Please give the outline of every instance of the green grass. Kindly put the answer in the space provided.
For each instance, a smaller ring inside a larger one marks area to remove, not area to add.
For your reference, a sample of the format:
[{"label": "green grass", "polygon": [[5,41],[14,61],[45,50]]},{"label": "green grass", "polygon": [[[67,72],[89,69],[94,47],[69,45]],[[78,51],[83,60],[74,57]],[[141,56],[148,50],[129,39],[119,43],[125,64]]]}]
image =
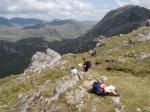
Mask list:
[{"label": "green grass", "polygon": [[116,86],[118,90],[121,95],[121,100],[122,104],[126,107],[125,111],[128,112],[132,112],[136,110],[138,108],[142,108],[148,106],[150,101],[150,91],[148,91],[148,90],[150,83],[150,76],[144,77],[138,77],[131,74],[129,74],[122,72],[114,72],[100,71],[100,74],[105,75],[108,77],[108,83],[111,84],[115,85]]}]

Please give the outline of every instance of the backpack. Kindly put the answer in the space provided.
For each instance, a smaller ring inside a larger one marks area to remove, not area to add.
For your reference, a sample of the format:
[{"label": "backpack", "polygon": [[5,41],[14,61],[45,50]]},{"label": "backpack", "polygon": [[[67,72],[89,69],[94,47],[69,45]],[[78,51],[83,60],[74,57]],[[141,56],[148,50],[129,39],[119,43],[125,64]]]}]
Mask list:
[{"label": "backpack", "polygon": [[100,87],[101,83],[97,82],[94,82],[92,86],[92,92],[96,94],[98,94],[100,91]]},{"label": "backpack", "polygon": [[87,68],[91,68],[91,62],[90,61],[86,61],[84,65],[86,65]]}]

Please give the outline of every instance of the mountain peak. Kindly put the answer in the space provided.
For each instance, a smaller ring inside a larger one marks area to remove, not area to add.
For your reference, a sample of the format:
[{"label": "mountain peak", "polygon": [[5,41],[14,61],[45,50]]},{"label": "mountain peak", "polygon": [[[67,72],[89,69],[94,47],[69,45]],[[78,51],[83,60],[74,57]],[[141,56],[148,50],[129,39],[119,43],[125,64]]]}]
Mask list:
[{"label": "mountain peak", "polygon": [[123,6],[117,9],[128,9],[137,7],[141,7],[137,5],[125,5],[127,6]]},{"label": "mountain peak", "polygon": [[143,7],[141,7],[137,5],[127,5],[122,7],[121,7],[113,11],[127,12],[125,11],[133,11],[140,10],[138,11],[145,10],[149,10]]},{"label": "mountain peak", "polygon": [[[121,33],[127,33],[141,26],[142,23],[146,21],[146,20],[150,18],[150,10],[139,6],[129,5],[122,7],[115,10],[111,11],[108,13],[106,15],[95,27],[94,29],[97,29],[99,31],[100,35],[107,35],[107,36],[111,35],[115,35]],[[114,29],[116,30],[113,30]]]}]

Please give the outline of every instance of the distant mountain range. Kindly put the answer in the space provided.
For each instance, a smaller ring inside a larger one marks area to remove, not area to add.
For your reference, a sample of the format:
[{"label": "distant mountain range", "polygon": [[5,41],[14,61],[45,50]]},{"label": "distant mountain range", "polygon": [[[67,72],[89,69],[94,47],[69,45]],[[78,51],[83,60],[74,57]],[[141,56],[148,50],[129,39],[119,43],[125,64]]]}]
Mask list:
[{"label": "distant mountain range", "polygon": [[42,38],[45,40],[50,41],[55,40],[70,39],[74,39],[79,37],[84,34],[88,30],[96,23],[89,22],[81,22],[74,20],[61,20],[57,19],[50,22],[43,21],[38,19],[28,18],[14,18],[9,20],[5,18],[1,17],[0,20],[0,40],[13,41],[15,41],[27,38]]},{"label": "distant mountain range", "polygon": [[20,26],[27,25],[31,25],[40,24],[44,22],[44,21],[38,19],[30,18],[21,18],[17,17],[15,18],[9,19],[2,17],[0,17],[0,25],[12,26],[13,25],[22,25]]},{"label": "distant mountain range", "polygon": [[3,17],[0,17],[0,25],[11,26],[13,24],[10,22],[11,21]]},{"label": "distant mountain range", "polygon": [[40,20],[40,19],[26,18],[17,18],[19,17],[11,19],[10,18],[10,22],[17,25],[22,25],[20,26],[25,25],[31,25],[40,24],[44,22],[45,21]]}]

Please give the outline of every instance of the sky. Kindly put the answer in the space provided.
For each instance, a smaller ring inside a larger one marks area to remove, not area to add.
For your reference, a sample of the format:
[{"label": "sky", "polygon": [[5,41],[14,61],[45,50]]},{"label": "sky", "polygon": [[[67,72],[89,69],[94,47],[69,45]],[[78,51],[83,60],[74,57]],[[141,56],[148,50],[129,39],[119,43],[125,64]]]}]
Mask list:
[{"label": "sky", "polygon": [[102,19],[106,13],[107,13],[111,10],[113,10],[119,7],[121,7],[127,5],[139,5],[143,7],[148,8],[150,9],[150,0],[0,0],[0,16],[10,18],[18,17],[29,18],[36,18],[49,21],[55,19],[73,19],[81,21],[89,21],[87,20],[94,21],[98,21]]}]

